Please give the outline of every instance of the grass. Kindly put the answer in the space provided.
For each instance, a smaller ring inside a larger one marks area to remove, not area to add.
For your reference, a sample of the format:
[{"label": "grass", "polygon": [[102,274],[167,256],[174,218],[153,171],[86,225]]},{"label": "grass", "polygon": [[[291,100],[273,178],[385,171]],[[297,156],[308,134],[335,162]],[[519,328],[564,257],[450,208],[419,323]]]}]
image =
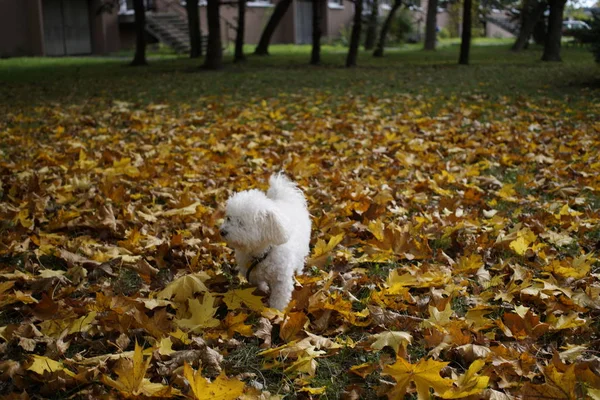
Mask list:
[{"label": "grass", "polygon": [[[308,92],[319,92],[332,97],[361,95],[383,97],[400,94],[428,96],[433,100],[440,97],[455,98],[457,102],[470,100],[464,95],[487,96],[500,99],[507,97],[520,99],[525,107],[529,98],[548,97],[564,101],[566,107],[578,100],[587,100],[598,93],[589,87],[597,83],[598,69],[587,50],[580,48],[563,48],[564,63],[546,63],[539,61],[542,49],[534,48],[519,54],[511,53],[506,42],[487,39],[479,47],[477,39],[472,49],[471,66],[457,66],[458,48],[451,41],[445,42],[434,52],[423,52],[416,44],[388,51],[385,58],[374,58],[364,51],[359,55],[359,68],[348,69],[343,67],[346,54],[345,48],[337,46],[323,46],[323,66],[307,66],[311,46],[272,46],[269,58],[252,56],[242,65],[232,64],[231,55],[226,56],[224,70],[215,72],[200,70],[201,61],[174,56],[152,59],[148,67],[129,68],[126,59],[110,57],[52,58],[20,58],[0,60],[0,94],[8,110],[57,102],[75,104],[101,98],[147,103],[194,104],[205,103],[208,96],[226,96],[234,100],[255,101],[259,98],[288,96]],[[438,111],[433,101],[431,111],[434,115]]]}]

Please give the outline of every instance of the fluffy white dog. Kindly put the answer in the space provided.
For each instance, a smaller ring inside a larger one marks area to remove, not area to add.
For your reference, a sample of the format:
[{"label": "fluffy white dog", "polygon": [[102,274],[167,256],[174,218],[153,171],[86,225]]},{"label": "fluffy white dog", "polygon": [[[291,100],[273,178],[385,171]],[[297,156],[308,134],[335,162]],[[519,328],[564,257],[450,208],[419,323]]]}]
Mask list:
[{"label": "fluffy white dog", "polygon": [[270,291],[269,306],[283,311],[288,304],[293,291],[295,273],[302,273],[306,256],[308,255],[311,229],[311,223],[304,194],[298,187],[283,174],[271,175],[269,182],[270,186],[266,194],[256,189],[239,192],[228,199],[226,206],[226,218],[220,228],[221,237],[235,250],[235,255],[240,273],[250,282],[266,293]]}]

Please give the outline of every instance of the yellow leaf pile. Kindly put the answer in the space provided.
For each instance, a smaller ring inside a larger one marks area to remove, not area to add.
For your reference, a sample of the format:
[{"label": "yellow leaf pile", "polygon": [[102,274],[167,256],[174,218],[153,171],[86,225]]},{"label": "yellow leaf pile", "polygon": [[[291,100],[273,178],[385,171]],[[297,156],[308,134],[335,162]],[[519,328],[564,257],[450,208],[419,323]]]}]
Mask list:
[{"label": "yellow leaf pile", "polygon": [[[597,398],[600,391],[600,261],[600,127],[597,104],[584,109],[565,108],[565,102],[471,96],[436,99],[436,107],[422,95],[341,96],[316,91],[242,99],[202,97],[197,105],[132,103],[95,98],[83,104],[61,104],[11,110],[0,117],[0,398],[43,398],[62,393],[71,398],[323,399],[428,398],[537,398],[570,399]],[[232,192],[252,188],[265,189],[269,175],[282,169],[305,191],[313,221],[311,253],[287,311],[268,309],[265,296],[237,275],[233,254],[218,235],[225,201]]]}]

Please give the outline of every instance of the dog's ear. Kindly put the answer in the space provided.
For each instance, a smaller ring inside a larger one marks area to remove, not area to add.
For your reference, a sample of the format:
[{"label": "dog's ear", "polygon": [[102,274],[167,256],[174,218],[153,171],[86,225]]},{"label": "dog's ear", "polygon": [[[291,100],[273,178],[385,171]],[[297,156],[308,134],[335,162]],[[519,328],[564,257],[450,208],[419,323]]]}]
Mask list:
[{"label": "dog's ear", "polygon": [[275,207],[270,209],[266,210],[265,219],[265,235],[267,240],[271,243],[276,245],[280,245],[288,241],[290,236],[290,233],[287,227],[289,226],[289,222],[287,217],[281,213]]}]

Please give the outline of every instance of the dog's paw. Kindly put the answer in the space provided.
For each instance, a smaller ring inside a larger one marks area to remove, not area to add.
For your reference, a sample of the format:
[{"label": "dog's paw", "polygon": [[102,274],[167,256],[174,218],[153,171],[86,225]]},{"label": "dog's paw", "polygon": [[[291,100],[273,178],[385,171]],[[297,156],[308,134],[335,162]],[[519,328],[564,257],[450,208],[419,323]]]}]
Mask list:
[{"label": "dog's paw", "polygon": [[257,288],[262,292],[266,294],[268,294],[270,291],[269,287],[267,283],[263,281],[258,283]]}]

